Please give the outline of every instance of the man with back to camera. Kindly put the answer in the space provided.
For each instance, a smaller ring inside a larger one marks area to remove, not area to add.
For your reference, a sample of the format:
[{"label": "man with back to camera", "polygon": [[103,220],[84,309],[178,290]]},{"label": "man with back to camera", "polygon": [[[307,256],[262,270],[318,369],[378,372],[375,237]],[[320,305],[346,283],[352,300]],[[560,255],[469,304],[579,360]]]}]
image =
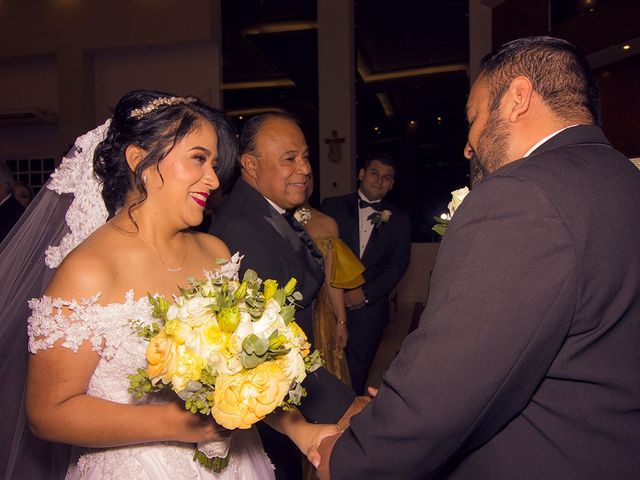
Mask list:
[{"label": "man with back to camera", "polygon": [[353,387],[357,394],[364,394],[368,374],[384,330],[390,319],[389,296],[406,271],[409,262],[411,245],[409,216],[384,198],[393,186],[396,172],[396,164],[392,156],[382,153],[365,156],[358,174],[360,185],[356,193],[324,199],[320,209],[334,218],[338,224],[340,237],[360,258],[365,266],[365,284],[355,289],[346,291],[344,295],[347,312],[347,323],[349,339],[345,350]]},{"label": "man with back to camera", "polygon": [[465,153],[479,179],[453,217],[441,245],[432,279],[429,299],[418,329],[409,335],[384,378],[377,396],[340,436],[328,437],[321,446],[320,478],[346,479],[365,478],[388,479],[635,479],[640,477],[640,253],[640,173],[626,157],[614,150],[598,126],[597,89],[587,62],[568,41],[547,37],[530,37],[509,42],[483,60],[480,76],[473,85],[466,105],[470,128]]}]

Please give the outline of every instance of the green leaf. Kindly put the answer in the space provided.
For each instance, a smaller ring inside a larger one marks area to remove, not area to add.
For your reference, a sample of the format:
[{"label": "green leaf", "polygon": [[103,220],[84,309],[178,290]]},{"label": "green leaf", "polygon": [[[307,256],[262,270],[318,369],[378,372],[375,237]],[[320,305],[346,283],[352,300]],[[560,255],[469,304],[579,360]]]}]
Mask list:
[{"label": "green leaf", "polygon": [[285,305],[287,306],[282,307],[280,313],[284,321],[287,325],[294,319],[295,311],[295,306],[293,305]]},{"label": "green leaf", "polygon": [[441,224],[437,224],[432,227],[432,230],[441,236],[444,236],[446,231],[447,225]]},{"label": "green leaf", "polygon": [[258,356],[254,354],[249,354],[243,350],[240,355],[240,359],[242,366],[246,369],[252,369],[256,367],[260,364],[264,362],[264,358]]}]

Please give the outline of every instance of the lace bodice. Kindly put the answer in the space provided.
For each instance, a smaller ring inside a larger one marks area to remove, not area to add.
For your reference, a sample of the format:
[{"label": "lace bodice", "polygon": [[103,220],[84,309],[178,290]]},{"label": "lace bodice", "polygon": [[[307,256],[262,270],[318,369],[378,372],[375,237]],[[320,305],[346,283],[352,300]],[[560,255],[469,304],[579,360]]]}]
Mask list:
[{"label": "lace bodice", "polygon": [[[100,294],[80,301],[55,299],[46,296],[29,301],[32,314],[28,320],[29,350],[32,354],[51,347],[59,340],[63,340],[62,346],[76,352],[85,341],[101,357],[89,383],[87,394],[119,403],[163,402],[162,398],[151,394],[137,401],[128,391],[129,383],[127,376],[146,366],[145,354],[148,343],[143,337],[136,335],[136,325],[150,325],[154,320],[151,315],[151,307],[146,296],[136,300],[133,291],[128,291],[123,302],[104,305],[99,304]],[[87,449],[76,455],[69,467],[67,478],[98,479],[154,479],[158,478],[177,479],[252,479],[273,478],[273,469],[263,450],[257,433],[252,429],[235,432],[232,439],[229,466],[219,475],[214,475],[192,460],[195,445],[178,443],[156,443],[104,449]]]}]

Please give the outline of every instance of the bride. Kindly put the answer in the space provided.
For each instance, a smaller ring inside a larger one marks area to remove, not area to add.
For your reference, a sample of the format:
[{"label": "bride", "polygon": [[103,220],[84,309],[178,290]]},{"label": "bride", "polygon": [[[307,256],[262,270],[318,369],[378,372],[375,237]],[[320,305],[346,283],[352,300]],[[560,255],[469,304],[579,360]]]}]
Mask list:
[{"label": "bride", "polygon": [[[189,230],[200,223],[208,196],[234,168],[237,155],[233,126],[223,114],[192,97],[177,97],[149,90],[128,93],[118,104],[111,121],[77,140],[74,151],[53,175],[49,189],[74,193],[74,201],[65,214],[70,231],[58,245],[47,249],[47,264],[52,268],[59,265],[42,296],[29,302],[29,361],[26,388],[26,414],[32,433],[47,441],[74,445],[66,478],[226,478],[259,479],[273,478],[273,470],[254,429],[235,431],[231,437],[229,466],[217,475],[193,461],[194,444],[223,439],[230,434],[208,417],[190,414],[181,403],[170,398],[162,402],[135,399],[128,391],[128,374],[145,365],[146,341],[132,331],[131,321],[152,322],[147,293],[178,294],[180,286],[188,286],[188,277],[202,278],[204,270],[216,270],[216,259],[230,259],[230,251],[219,238]],[[310,427],[298,412],[273,415],[268,423],[291,437],[303,453],[313,450],[320,440],[320,430]],[[13,238],[2,246],[2,263],[6,262]],[[11,471],[16,448],[16,434],[7,472]],[[335,427],[327,426],[326,434],[335,433]]]}]

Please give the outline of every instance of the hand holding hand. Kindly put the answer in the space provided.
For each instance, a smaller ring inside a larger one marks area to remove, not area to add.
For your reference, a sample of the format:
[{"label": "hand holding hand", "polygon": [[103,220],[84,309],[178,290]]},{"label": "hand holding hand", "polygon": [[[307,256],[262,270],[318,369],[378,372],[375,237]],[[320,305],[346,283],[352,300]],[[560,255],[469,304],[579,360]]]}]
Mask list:
[{"label": "hand holding hand", "polygon": [[[317,468],[320,464],[322,460],[322,455],[320,452],[320,447],[326,438],[331,437],[338,438],[342,431],[338,427],[337,425],[325,424],[310,424],[311,431],[308,440],[306,452],[307,459]],[[326,456],[330,452],[325,452]]]}]

